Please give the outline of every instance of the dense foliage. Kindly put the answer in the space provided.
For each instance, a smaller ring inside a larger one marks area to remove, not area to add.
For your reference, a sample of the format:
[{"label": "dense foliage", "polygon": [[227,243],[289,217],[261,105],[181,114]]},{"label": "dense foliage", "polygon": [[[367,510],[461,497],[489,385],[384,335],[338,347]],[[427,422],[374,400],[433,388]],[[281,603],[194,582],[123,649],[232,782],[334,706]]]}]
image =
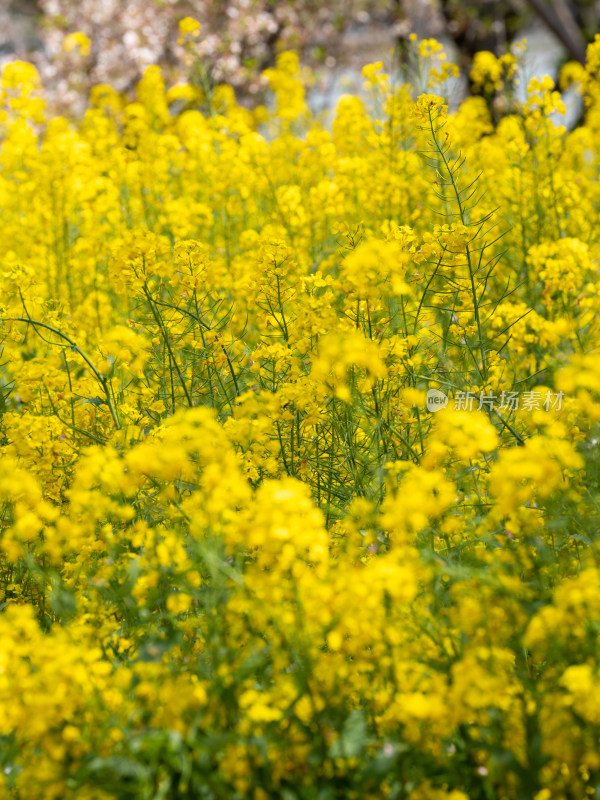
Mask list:
[{"label": "dense foliage", "polygon": [[[421,60],[413,83],[429,92],[413,98],[407,84],[395,85],[377,64],[364,68],[372,105],[348,95],[341,99],[330,131],[308,114],[296,56],[285,52],[267,76],[277,99],[273,113],[241,109],[227,86],[201,96],[193,85],[165,88],[159,69],[149,68],[129,103],[108,86],[97,87],[79,124],[45,116],[34,67],[19,61],[2,71],[0,367],[0,757],[3,798],[185,798],[403,798],[407,800],[567,799],[600,794],[599,590],[600,252],[600,42],[589,46],[587,66],[567,65],[563,80],[578,83],[585,97],[585,123],[570,133],[556,123],[563,103],[550,78],[531,81],[528,101],[494,124],[484,99],[473,97],[448,114],[443,83],[456,72],[432,40],[414,44]],[[483,53],[475,60],[473,83],[488,93],[506,93],[519,75],[517,58]],[[198,36],[194,21],[183,20],[182,38]]]}]

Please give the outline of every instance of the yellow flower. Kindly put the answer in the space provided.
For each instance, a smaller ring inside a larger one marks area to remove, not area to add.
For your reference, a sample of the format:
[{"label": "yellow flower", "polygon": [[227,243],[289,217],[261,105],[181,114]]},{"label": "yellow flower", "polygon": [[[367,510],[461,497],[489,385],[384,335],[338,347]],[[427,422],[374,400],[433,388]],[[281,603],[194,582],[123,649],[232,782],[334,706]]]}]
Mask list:
[{"label": "yellow flower", "polygon": [[426,123],[440,115],[447,113],[447,105],[442,97],[432,94],[423,94],[419,96],[413,110],[412,115],[415,120],[421,123]]},{"label": "yellow flower", "polygon": [[69,34],[64,40],[63,45],[63,50],[66,52],[72,52],[76,50],[83,56],[89,55],[91,48],[91,41],[87,35],[80,31]]},{"label": "yellow flower", "polygon": [[179,30],[182,36],[186,36],[191,35],[195,37],[198,36],[201,28],[202,27],[200,22],[193,18],[188,16],[180,20],[179,25]]}]

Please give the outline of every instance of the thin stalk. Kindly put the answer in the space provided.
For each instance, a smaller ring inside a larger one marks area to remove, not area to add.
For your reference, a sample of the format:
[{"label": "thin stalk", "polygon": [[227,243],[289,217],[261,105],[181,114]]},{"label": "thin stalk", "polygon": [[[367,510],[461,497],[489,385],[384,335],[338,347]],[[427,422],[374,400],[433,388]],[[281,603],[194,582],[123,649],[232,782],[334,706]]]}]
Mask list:
[{"label": "thin stalk", "polygon": [[[449,163],[445,152],[438,139],[438,131],[435,127],[433,113],[430,109],[429,114],[430,129],[434,145],[438,156],[442,161],[450,181],[457,205],[461,222],[465,226],[470,225],[469,220],[461,199],[461,192],[458,187],[454,172],[457,167],[453,168]],[[488,373],[483,338],[483,333],[479,310],[479,300],[475,284],[475,276],[469,244],[466,244],[465,249],[469,274],[471,293],[473,298],[474,314],[478,335],[478,346],[481,357],[481,367],[476,364],[481,374],[483,381],[487,382]]]},{"label": "thin stalk", "polygon": [[23,322],[33,327],[36,332],[38,327],[45,329],[60,337],[68,343],[72,351],[80,355],[92,371],[95,377],[101,386],[103,391],[115,425],[116,429],[120,430],[121,426],[116,408],[113,401],[109,380],[100,373],[89,358],[71,338],[55,327],[28,317],[23,318],[19,317],[5,318],[6,321],[12,321]]},{"label": "thin stalk", "polygon": [[143,290],[156,323],[163,336],[163,339],[167,348],[170,360],[176,371],[188,404],[190,408],[194,406],[184,379],[172,349],[169,339],[169,335],[161,315],[157,311],[155,307],[154,302],[145,284],[144,283]]}]

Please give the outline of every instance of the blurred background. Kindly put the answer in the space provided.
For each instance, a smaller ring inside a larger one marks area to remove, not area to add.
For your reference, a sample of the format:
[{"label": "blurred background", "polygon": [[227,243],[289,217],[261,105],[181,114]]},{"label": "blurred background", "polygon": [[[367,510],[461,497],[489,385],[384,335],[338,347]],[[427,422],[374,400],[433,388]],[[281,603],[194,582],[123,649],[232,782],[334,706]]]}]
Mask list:
[{"label": "blurred background", "polygon": [[[420,38],[437,37],[466,76],[474,53],[483,49],[499,54],[514,42],[528,37],[528,74],[555,74],[563,61],[584,60],[586,45],[600,29],[600,0],[482,0],[466,3],[455,0],[291,0],[0,0],[0,62],[5,63],[16,58],[35,61],[55,110],[67,113],[74,110],[91,85],[108,83],[120,91],[130,92],[148,65],[161,64],[169,80],[183,79],[190,66],[188,54],[180,41],[178,21],[189,15],[202,23],[196,54],[212,83],[226,82],[235,87],[239,101],[249,106],[261,100],[266,84],[261,72],[273,65],[279,51],[297,49],[304,64],[311,68],[313,77],[309,100],[315,111],[331,109],[343,92],[359,91],[362,84],[360,73],[363,64],[381,60],[388,69],[402,62],[410,32],[415,32]],[[91,39],[91,48],[64,49],[66,36],[80,30]],[[469,91],[465,80],[459,91]]]}]

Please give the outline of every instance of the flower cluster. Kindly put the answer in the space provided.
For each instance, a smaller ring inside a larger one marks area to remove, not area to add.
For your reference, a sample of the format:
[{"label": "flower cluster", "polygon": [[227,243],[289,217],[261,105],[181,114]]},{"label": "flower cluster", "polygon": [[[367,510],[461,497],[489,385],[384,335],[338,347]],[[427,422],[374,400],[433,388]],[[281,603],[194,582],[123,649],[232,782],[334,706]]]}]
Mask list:
[{"label": "flower cluster", "polygon": [[[553,121],[561,99],[547,80],[532,83],[529,101],[495,123],[484,102],[470,100],[452,113],[443,94],[412,95],[374,64],[363,72],[374,102],[343,96],[330,130],[308,112],[298,58],[284,52],[266,76],[277,98],[274,111],[248,112],[223,85],[208,98],[194,86],[170,88],[158,67],[147,69],[130,102],[108,85],[96,87],[83,118],[47,117],[35,68],[22,62],[5,66],[0,83],[0,212],[3,220],[0,314],[0,796],[20,800],[138,798],[404,798],[408,800],[479,800],[492,797],[561,800],[600,793],[599,725],[600,375],[598,42],[580,76],[588,117],[571,133]],[[478,59],[479,77],[496,93],[511,60]],[[184,41],[202,41],[204,28],[185,18],[178,32]],[[433,414],[426,399],[432,389],[455,400]],[[440,46],[429,39],[416,48],[427,61],[441,56]],[[68,46],[84,55],[93,44],[78,34]],[[454,73],[440,67],[438,83]]]}]

